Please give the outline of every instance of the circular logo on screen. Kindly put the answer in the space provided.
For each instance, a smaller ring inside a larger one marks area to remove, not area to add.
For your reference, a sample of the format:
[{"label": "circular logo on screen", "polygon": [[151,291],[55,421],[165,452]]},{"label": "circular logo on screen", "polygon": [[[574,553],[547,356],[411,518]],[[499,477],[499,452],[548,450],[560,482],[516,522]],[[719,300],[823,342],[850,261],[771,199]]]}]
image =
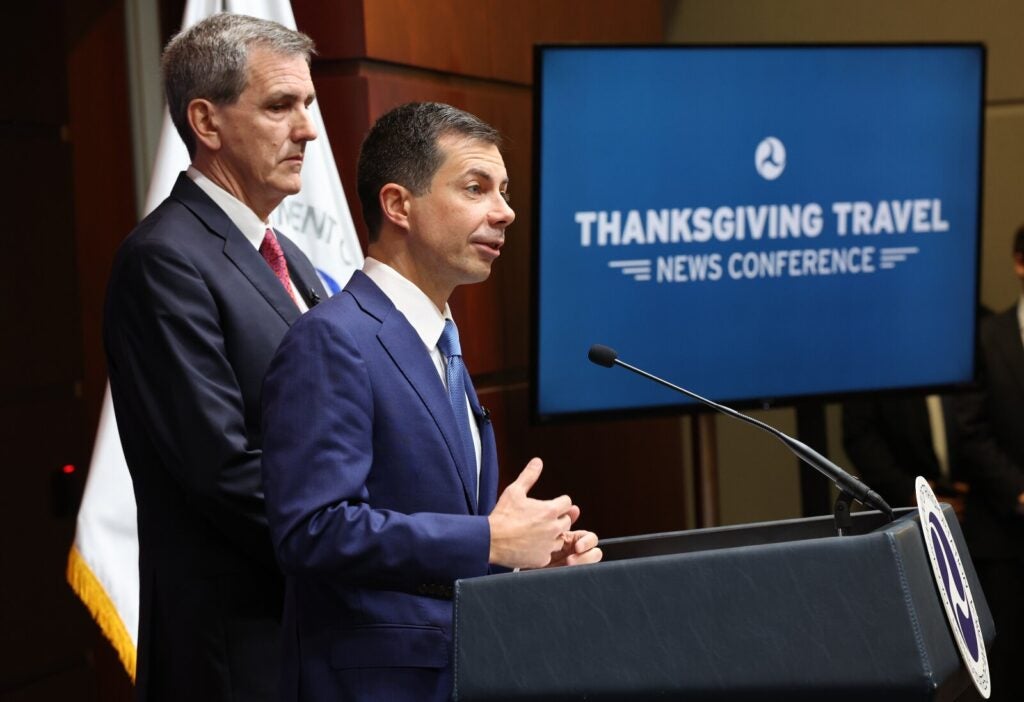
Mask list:
[{"label": "circular logo on screen", "polygon": [[918,508],[924,539],[932,566],[933,573],[953,635],[961,655],[980,694],[986,699],[990,697],[991,685],[987,657],[977,612],[961,560],[946,519],[932,490],[926,480],[919,476],[915,483]]},{"label": "circular logo on screen", "polygon": [[775,137],[769,136],[760,142],[755,151],[755,166],[758,173],[765,179],[771,181],[779,177],[785,169],[786,161],[786,151],[782,142]]}]

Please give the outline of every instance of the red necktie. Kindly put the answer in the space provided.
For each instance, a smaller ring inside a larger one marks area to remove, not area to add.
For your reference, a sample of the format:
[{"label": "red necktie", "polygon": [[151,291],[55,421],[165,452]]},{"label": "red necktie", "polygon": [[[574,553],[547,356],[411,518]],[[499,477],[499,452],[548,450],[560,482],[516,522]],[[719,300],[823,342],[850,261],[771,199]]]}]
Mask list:
[{"label": "red necktie", "polygon": [[270,267],[278,279],[284,287],[289,296],[294,300],[294,297],[287,267],[287,263],[284,255],[279,243],[273,233],[271,229],[267,228],[264,238],[259,248],[259,252]]}]

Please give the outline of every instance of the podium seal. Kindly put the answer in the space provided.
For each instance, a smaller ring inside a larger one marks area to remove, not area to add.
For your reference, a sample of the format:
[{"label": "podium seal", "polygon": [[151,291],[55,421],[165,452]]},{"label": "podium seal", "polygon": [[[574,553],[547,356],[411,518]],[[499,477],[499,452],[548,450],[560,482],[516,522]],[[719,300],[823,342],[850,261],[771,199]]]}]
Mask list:
[{"label": "podium seal", "polygon": [[933,574],[957,647],[978,691],[987,700],[991,694],[991,683],[986,652],[976,608],[958,550],[937,499],[928,482],[923,477],[917,476],[915,484],[917,502],[924,540],[931,562]]}]

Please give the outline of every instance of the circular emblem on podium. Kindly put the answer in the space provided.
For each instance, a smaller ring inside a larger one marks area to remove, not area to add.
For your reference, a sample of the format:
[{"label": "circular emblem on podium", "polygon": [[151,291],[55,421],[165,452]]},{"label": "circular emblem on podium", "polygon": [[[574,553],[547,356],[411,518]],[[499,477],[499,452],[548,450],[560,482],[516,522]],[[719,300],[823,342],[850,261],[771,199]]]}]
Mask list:
[{"label": "circular emblem on podium", "polygon": [[918,508],[925,545],[930,558],[933,574],[956,644],[977,689],[986,700],[991,692],[991,681],[984,642],[976,609],[960,556],[948,525],[934,493],[926,480],[919,476],[915,483]]}]

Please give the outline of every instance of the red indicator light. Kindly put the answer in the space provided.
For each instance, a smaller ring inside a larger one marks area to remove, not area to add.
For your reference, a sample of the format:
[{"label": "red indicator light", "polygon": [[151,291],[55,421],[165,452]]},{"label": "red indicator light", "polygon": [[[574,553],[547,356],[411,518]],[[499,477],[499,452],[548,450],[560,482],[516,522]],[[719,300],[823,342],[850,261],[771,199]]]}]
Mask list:
[{"label": "red indicator light", "polygon": [[76,470],[75,466],[71,464],[63,465],[62,472],[65,474],[73,474]]}]

